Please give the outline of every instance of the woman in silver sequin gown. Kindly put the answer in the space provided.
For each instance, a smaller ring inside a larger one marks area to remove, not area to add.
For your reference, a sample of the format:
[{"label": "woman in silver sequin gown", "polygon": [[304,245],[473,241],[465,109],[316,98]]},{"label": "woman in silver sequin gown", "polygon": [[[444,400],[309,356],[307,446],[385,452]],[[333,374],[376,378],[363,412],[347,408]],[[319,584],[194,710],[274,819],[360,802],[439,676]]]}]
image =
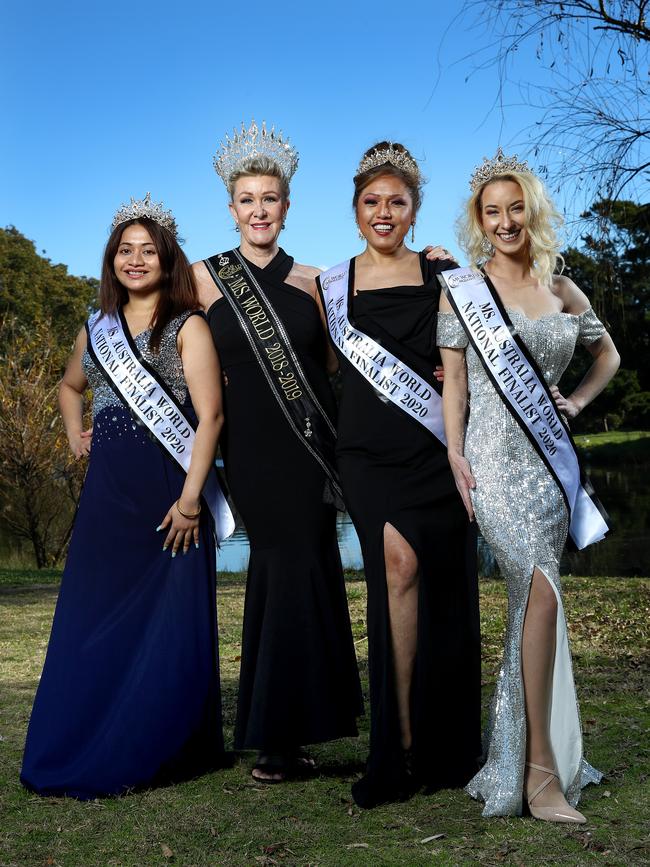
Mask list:
[{"label": "woman in silver sequin gown", "polygon": [[[534,817],[557,822],[585,822],[576,809],[581,787],[602,777],[582,757],[582,736],[562,600],[559,565],[568,530],[568,515],[562,494],[529,441],[500,398],[445,297],[441,299],[437,333],[445,370],[444,404],[450,463],[463,499],[493,551],[506,581],[509,601],[505,649],[484,742],[485,765],[466,787],[471,796],[485,801],[484,816],[520,815],[524,797]],[[464,243],[474,266],[483,260],[484,273],[505,306],[513,324],[547,380],[560,411],[571,419],[603,389],[619,365],[616,349],[583,294],[569,279],[552,274],[557,260],[553,208],[539,180],[524,166],[506,173],[498,160],[493,160],[479,183],[475,183],[467,208]],[[591,368],[573,394],[564,398],[556,387],[579,341],[595,358]],[[464,425],[468,394],[470,409],[466,433]]]}]

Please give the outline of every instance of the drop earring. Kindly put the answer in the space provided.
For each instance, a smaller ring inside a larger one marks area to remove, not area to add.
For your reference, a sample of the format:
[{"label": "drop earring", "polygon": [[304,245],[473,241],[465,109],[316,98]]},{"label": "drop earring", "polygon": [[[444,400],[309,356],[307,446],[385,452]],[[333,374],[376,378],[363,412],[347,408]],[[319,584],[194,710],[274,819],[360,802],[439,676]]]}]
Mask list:
[{"label": "drop earring", "polygon": [[488,257],[491,257],[494,253],[494,247],[488,239],[486,235],[484,235],[480,245],[482,253]]},{"label": "drop earring", "polygon": [[359,240],[365,240],[365,237],[361,231],[359,227],[358,228],[358,236]]},{"label": "drop earring", "polygon": [[238,233],[240,232],[240,228],[238,223],[236,223],[234,227],[235,231]]},{"label": "drop earring", "polygon": [[415,223],[414,221],[411,225],[411,243],[414,243],[415,239]]}]

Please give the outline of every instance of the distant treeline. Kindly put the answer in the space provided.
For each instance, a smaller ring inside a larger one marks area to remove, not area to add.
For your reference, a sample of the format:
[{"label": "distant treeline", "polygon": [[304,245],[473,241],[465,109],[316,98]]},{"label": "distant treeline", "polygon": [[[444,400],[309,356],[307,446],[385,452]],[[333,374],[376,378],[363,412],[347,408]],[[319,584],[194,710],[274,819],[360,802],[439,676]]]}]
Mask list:
[{"label": "distant treeline", "polygon": [[[599,201],[583,216],[587,229],[579,245],[565,251],[566,273],[586,292],[598,314],[607,325],[622,356],[621,370],[602,395],[575,420],[573,426],[578,433],[620,428],[650,429],[650,344],[648,326],[650,319],[650,204],[641,205],[628,201]],[[55,264],[37,253],[34,244],[12,226],[0,231],[0,356],[4,358],[12,343],[19,335],[23,344],[33,339],[43,352],[42,340],[47,339],[52,375],[60,373],[75,336],[96,299],[99,282],[93,278],[71,276],[65,265]],[[591,360],[587,353],[579,351],[561,383],[561,389],[568,393],[584,374]]]}]

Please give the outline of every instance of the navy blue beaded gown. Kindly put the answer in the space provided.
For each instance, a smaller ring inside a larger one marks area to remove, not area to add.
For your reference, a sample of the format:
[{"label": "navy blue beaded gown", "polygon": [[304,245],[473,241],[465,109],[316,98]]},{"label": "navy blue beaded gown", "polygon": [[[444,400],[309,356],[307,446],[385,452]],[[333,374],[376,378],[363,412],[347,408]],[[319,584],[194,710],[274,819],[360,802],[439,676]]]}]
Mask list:
[{"label": "navy blue beaded gown", "polygon": [[[224,764],[215,597],[216,559],[211,520],[207,507],[201,511],[200,546],[174,558],[162,550],[163,534],[155,531],[171,504],[180,496],[185,475],[121,404],[86,352],[82,362],[93,393],[93,438],[89,462],[61,586],[43,672],[30,719],[21,775],[24,786],[40,794],[92,799],[189,778]],[[149,330],[135,336],[135,344],[147,362],[160,373],[177,399],[191,410],[175,339],[189,312],[171,321],[163,333],[159,355],[148,351]]]}]

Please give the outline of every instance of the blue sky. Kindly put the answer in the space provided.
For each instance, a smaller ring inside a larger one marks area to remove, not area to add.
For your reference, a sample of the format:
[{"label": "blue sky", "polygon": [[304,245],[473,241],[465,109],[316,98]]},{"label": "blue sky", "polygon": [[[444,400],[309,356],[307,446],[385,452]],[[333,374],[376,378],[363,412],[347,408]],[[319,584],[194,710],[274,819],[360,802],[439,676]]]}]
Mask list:
[{"label": "blue sky", "polygon": [[[174,211],[191,261],[236,245],[223,185],[212,168],[212,156],[225,132],[254,116],[284,129],[300,152],[300,166],[292,184],[292,204],[281,245],[299,261],[323,267],[360,251],[350,205],[353,173],[364,150],[379,138],[397,139],[409,147],[429,179],[416,232],[416,246],[435,241],[456,250],[453,225],[468,190],[467,182],[473,167],[500,144],[511,149],[521,129],[535,118],[526,107],[490,111],[497,85],[494,68],[469,77],[470,62],[458,62],[482,33],[455,19],[461,7],[461,0],[396,2],[262,3],[168,2],[122,4],[24,1],[6,6],[0,42],[5,128],[0,145],[0,225],[13,225],[74,274],[97,276],[113,213],[122,202],[149,191]],[[538,74],[533,52],[517,61],[519,75]]]}]

